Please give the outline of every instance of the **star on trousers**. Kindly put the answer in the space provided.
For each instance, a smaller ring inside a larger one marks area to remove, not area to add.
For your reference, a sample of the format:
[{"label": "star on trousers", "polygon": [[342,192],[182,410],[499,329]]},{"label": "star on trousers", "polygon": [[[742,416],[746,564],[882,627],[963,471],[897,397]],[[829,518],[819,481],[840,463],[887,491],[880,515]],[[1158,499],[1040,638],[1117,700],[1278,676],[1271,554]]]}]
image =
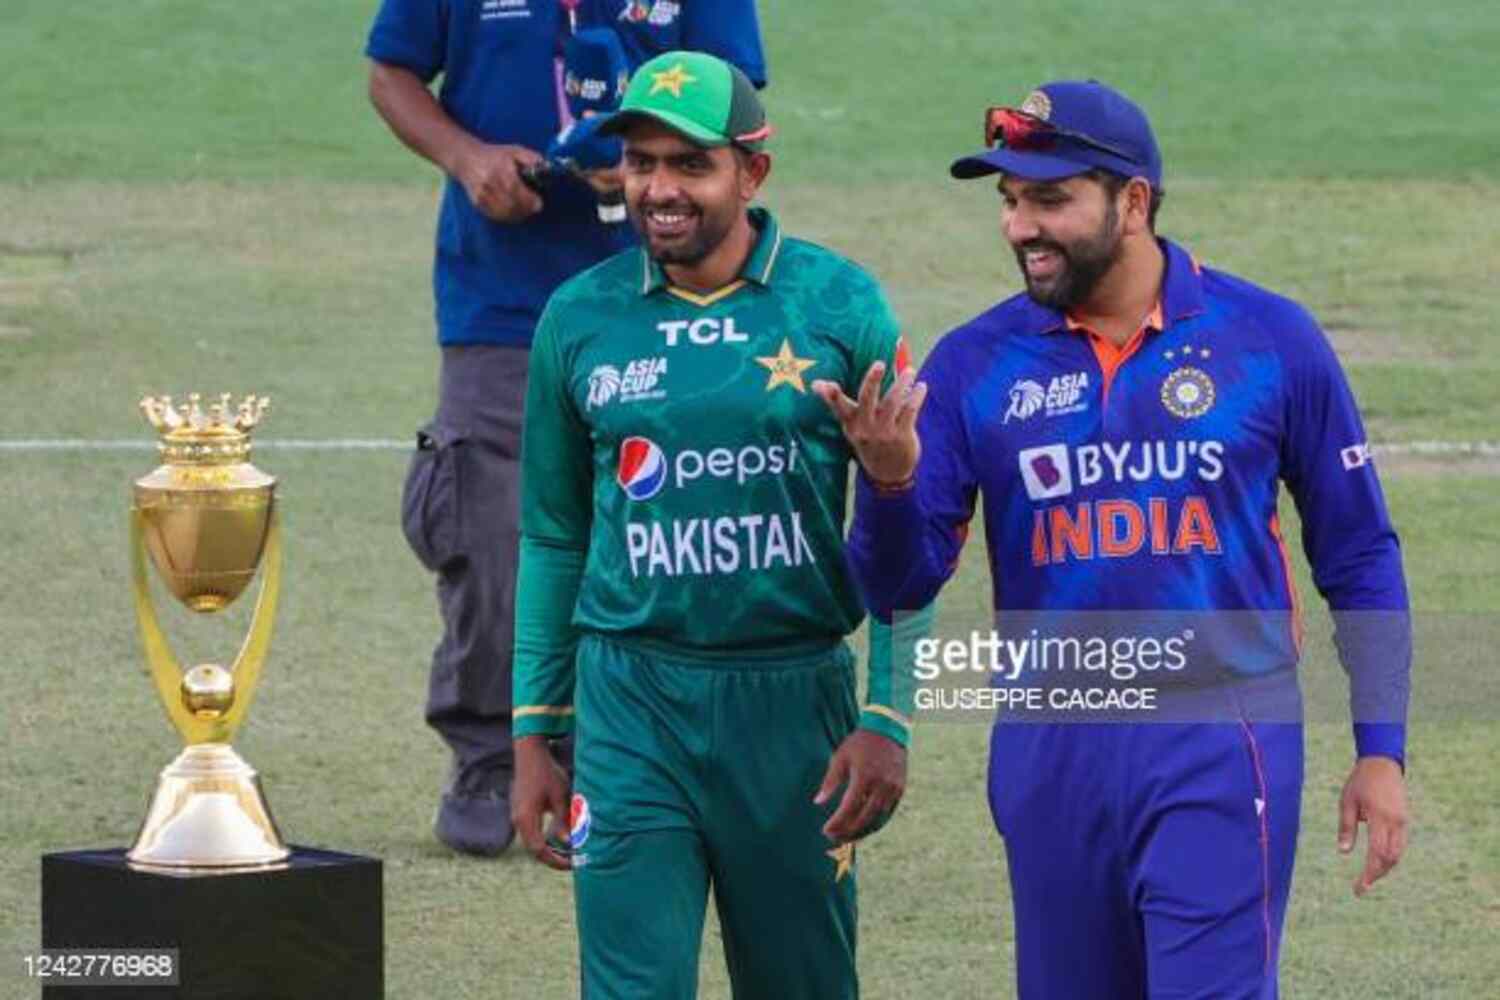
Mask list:
[{"label": "star on trousers", "polygon": [[854,842],[848,842],[825,852],[826,856],[833,860],[835,864],[834,880],[836,883],[852,872],[855,858],[855,846]]}]

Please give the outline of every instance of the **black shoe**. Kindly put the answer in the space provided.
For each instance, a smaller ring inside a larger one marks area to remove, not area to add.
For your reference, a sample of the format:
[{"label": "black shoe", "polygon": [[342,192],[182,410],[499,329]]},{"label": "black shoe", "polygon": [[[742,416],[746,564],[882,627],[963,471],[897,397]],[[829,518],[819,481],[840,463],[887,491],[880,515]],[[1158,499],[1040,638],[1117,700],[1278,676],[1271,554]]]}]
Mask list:
[{"label": "black shoe", "polygon": [[480,857],[495,857],[503,853],[514,839],[515,833],[511,820],[509,795],[511,770],[455,765],[448,787],[443,793],[434,824],[434,833],[440,841],[457,852]]}]

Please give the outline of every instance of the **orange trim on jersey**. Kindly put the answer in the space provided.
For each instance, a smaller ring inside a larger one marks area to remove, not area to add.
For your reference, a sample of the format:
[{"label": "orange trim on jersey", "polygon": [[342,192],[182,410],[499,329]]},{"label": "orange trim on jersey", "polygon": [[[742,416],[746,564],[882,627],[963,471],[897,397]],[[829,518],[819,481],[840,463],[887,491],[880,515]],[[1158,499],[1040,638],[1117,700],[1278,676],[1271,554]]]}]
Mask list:
[{"label": "orange trim on jersey", "polygon": [[911,354],[907,343],[903,335],[898,340],[893,362],[894,370],[897,375],[903,373],[912,366]]},{"label": "orange trim on jersey", "polygon": [[1291,600],[1293,619],[1291,627],[1294,646],[1300,658],[1302,652],[1305,634],[1300,596],[1296,587],[1288,550],[1280,528],[1278,515],[1273,512],[1269,524],[1270,531],[1277,544],[1283,566],[1284,576]]},{"label": "orange trim on jersey", "polygon": [[1107,404],[1113,378],[1122,364],[1140,349],[1148,330],[1161,331],[1164,327],[1164,315],[1161,301],[1159,297],[1152,310],[1132,336],[1122,345],[1118,347],[1111,341],[1069,315],[1063,317],[1067,330],[1086,333],[1103,376],[1103,404]]},{"label": "orange trim on jersey", "polygon": [[972,517],[972,512],[969,519],[961,524],[954,526],[954,532],[957,542],[958,551],[948,569],[949,573],[956,571],[965,545],[969,536]]}]

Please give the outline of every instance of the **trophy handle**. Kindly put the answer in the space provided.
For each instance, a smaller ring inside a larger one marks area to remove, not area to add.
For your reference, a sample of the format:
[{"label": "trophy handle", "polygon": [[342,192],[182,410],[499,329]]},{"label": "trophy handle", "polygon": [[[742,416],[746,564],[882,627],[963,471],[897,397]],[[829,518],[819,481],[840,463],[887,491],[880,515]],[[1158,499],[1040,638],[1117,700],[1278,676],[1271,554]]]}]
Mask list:
[{"label": "trophy handle", "polygon": [[234,681],[234,700],[227,713],[216,719],[199,718],[183,704],[181,688],[183,670],[162,628],[148,587],[144,516],[138,508],[131,511],[132,584],[142,644],[159,697],[170,720],[188,745],[207,743],[230,743],[251,702],[268,652],[279,595],[281,574],[281,545],[278,512],[272,507],[262,559],[263,577],[250,629],[231,670]]},{"label": "trophy handle", "polygon": [[222,721],[231,737],[236,732],[252,702],[269,649],[279,597],[282,566],[282,553],[279,514],[273,501],[268,517],[267,535],[262,557],[262,581],[249,631],[231,669],[234,681],[235,699]]}]

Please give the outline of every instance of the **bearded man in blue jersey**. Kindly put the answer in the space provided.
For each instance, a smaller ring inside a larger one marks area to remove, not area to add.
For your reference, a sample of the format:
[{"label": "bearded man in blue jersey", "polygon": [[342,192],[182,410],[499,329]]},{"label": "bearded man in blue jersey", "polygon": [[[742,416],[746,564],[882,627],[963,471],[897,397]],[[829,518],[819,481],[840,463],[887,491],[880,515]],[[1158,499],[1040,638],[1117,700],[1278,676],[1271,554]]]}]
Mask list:
[{"label": "bearded man in blue jersey", "polygon": [[[1406,843],[1405,714],[1409,691],[1410,635],[1402,561],[1353,397],[1324,334],[1302,306],[1200,263],[1154,230],[1162,193],[1162,158],[1146,115],[1126,97],[1095,81],[1057,81],[1035,90],[1020,107],[986,112],[987,150],[952,164],[955,178],[996,177],[1003,233],[1014,252],[1027,289],[944,336],[917,375],[904,375],[882,399],[874,369],[857,401],[827,383],[816,388],[839,417],[862,465],[848,553],[872,611],[882,617],[927,605],[954,569],[975,505],[982,496],[997,621],[1031,653],[994,677],[995,686],[1035,686],[1043,712],[1003,712],[992,733],[988,788],[992,815],[1005,842],[1014,896],[1019,993],[1023,998],[1276,997],[1276,969],[1299,821],[1302,763],[1298,604],[1276,509],[1280,482],[1295,499],[1315,583],[1333,611],[1340,656],[1350,677],[1356,760],[1340,800],[1339,849],[1352,851],[1360,823],[1368,825],[1367,857],[1354,889],[1361,895],[1399,861]],[[1087,675],[1093,691],[1147,673],[1158,717],[1093,715],[1073,684]],[[1063,655],[1095,644],[1108,655],[1092,665]],[[1165,636],[1161,622],[1190,623]]]}]

